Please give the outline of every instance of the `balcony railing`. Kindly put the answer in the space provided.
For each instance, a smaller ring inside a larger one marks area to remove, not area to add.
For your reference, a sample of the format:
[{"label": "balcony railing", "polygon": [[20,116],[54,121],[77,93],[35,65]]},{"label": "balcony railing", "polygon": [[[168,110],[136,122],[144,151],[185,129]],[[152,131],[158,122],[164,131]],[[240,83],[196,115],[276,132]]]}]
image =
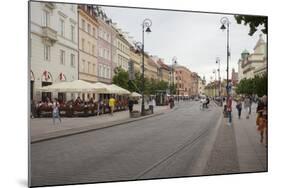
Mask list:
[{"label": "balcony railing", "polygon": [[43,28],[42,26],[42,37],[47,40],[48,40],[53,43],[54,42],[58,41],[57,40],[57,31],[56,31],[49,27],[48,26],[44,26]]}]

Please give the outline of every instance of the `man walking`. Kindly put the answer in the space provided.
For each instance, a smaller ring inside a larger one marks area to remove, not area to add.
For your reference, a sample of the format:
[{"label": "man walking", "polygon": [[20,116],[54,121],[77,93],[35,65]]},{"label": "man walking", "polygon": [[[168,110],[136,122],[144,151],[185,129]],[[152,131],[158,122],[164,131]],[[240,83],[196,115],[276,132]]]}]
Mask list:
[{"label": "man walking", "polygon": [[112,95],[109,100],[109,104],[111,115],[113,115],[114,108],[115,104],[115,100]]},{"label": "man walking", "polygon": [[230,96],[228,97],[227,98],[227,111],[229,120],[227,124],[229,125],[227,126],[231,126],[232,122],[231,111],[232,113],[232,97]]}]

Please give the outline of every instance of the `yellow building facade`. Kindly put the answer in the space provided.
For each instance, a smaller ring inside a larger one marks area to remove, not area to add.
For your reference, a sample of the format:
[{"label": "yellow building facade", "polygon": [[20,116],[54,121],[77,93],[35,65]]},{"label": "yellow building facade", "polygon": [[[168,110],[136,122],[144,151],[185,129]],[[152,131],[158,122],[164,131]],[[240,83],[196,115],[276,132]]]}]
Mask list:
[{"label": "yellow building facade", "polygon": [[79,35],[78,33],[79,39],[79,79],[91,82],[96,82],[97,80],[97,41],[98,23],[95,17],[92,9],[91,6],[83,5],[79,5],[78,9],[79,19],[79,31],[78,29]]}]

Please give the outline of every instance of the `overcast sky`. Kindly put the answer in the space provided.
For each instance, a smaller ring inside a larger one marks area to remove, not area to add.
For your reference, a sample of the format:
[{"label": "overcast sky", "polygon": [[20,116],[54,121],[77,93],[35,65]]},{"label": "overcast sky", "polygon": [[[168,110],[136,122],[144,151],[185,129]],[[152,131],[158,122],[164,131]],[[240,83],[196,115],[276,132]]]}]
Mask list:
[{"label": "overcast sky", "polygon": [[[251,53],[259,37],[260,31],[256,32],[253,36],[248,36],[249,27],[247,26],[237,24],[233,16],[229,15],[202,13],[173,11],[151,10],[113,7],[103,7],[108,17],[112,18],[112,21],[117,23],[118,27],[127,32],[137,41],[142,41],[142,30],[141,25],[144,19],[148,18],[152,20],[151,33],[145,35],[145,51],[152,55],[156,55],[161,58],[164,58],[166,64],[171,64],[173,56],[176,56],[178,63],[185,66],[191,70],[198,73],[201,77],[205,76],[207,81],[210,81],[211,76],[214,80],[213,70],[218,68],[218,66],[215,62],[217,57],[219,57],[221,61],[221,77],[226,79],[226,31],[223,32],[220,28],[221,25],[220,20],[223,16],[227,16],[231,22],[230,27],[230,48],[231,54],[229,67],[231,72],[232,68],[238,69],[237,63],[242,51],[246,49]],[[263,39],[267,39],[265,35]]]}]

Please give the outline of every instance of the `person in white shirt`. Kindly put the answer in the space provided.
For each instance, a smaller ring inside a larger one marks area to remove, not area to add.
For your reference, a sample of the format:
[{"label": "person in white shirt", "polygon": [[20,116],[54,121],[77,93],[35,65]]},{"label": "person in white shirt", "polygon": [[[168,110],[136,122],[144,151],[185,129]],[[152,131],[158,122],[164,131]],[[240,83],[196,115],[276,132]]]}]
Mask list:
[{"label": "person in white shirt", "polygon": [[59,109],[60,105],[57,99],[56,98],[52,106],[53,110],[52,112],[53,120],[53,125],[55,125],[55,119],[58,118],[61,124],[61,117],[60,119]]}]

